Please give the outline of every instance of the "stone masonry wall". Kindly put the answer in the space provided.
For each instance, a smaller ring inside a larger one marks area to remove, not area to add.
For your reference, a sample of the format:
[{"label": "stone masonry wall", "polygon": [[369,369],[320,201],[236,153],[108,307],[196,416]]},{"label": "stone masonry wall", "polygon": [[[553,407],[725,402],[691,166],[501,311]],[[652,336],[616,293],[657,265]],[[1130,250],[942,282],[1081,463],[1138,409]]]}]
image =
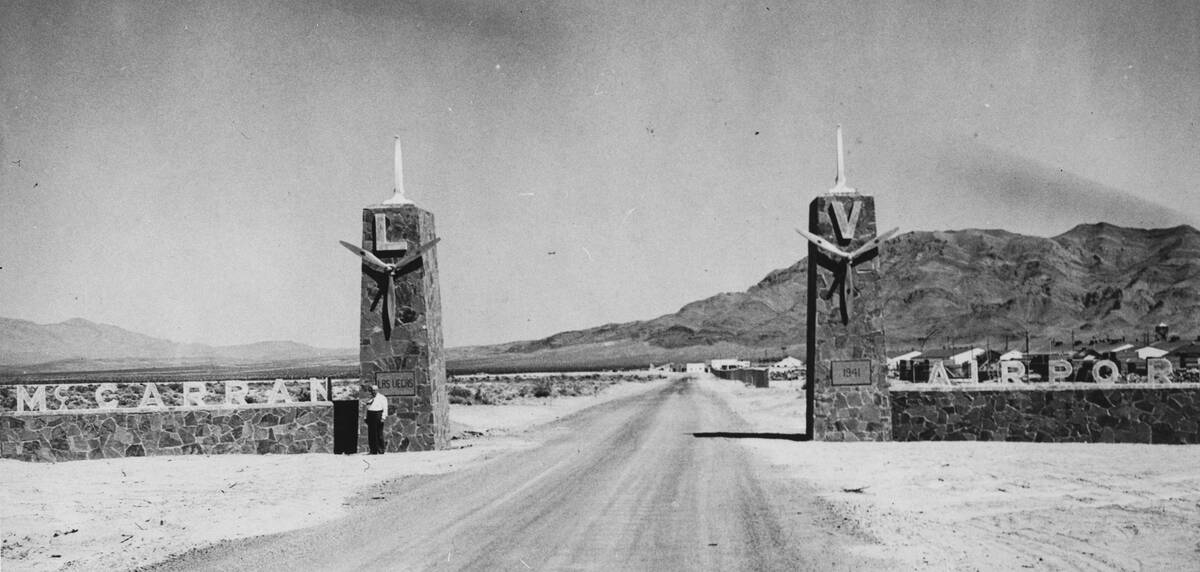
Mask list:
[{"label": "stone masonry wall", "polygon": [[896,441],[978,440],[1056,442],[1099,442],[1177,444],[1200,444],[1200,384],[1148,384],[1136,386],[1097,386],[1093,384],[1061,384],[1065,387],[988,388],[980,386],[939,387],[891,389],[893,436]]},{"label": "stone masonry wall", "polygon": [[[389,397],[389,415],[384,421],[382,433],[384,438],[386,451],[393,452],[426,451],[445,448],[435,433],[438,426],[434,421],[435,409],[427,402],[421,402],[421,397]],[[369,451],[369,437],[366,424],[366,402],[359,406],[358,452],[364,453]]]},{"label": "stone masonry wall", "polygon": [[290,406],[244,406],[236,408],[203,408],[142,411],[134,410],[95,410],[57,413],[0,414],[0,457],[30,461],[57,461],[119,457],[191,454],[245,454],[333,452],[332,408],[327,402]]}]

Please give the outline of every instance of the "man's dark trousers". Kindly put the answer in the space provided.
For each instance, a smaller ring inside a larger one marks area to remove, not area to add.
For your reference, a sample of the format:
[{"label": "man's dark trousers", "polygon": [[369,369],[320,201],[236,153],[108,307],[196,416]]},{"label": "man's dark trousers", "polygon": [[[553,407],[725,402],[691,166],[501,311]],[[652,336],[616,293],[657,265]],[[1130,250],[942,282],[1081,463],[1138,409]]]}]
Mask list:
[{"label": "man's dark trousers", "polygon": [[383,424],[381,411],[367,411],[367,416],[366,421],[368,428],[368,433],[369,449],[371,454],[381,454],[385,452],[385,446],[382,435],[382,426]]}]

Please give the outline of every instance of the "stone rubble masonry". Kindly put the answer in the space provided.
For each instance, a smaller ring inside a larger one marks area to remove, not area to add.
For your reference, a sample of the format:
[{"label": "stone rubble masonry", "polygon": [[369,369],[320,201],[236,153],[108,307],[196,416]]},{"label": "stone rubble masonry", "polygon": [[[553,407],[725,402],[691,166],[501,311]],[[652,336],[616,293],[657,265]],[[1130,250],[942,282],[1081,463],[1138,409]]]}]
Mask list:
[{"label": "stone rubble masonry", "polygon": [[[821,298],[832,286],[835,273],[819,264],[825,255],[811,244],[808,251],[807,378],[812,386],[812,437],[820,441],[885,441],[891,438],[891,407],[888,401],[883,323],[883,306],[878,277],[879,254],[853,267],[855,296],[847,325],[842,322],[840,296],[836,291],[828,300]],[[828,194],[816,197],[810,204],[808,227],[811,232],[825,238],[849,253],[877,235],[874,197],[855,193],[843,195]],[[830,367],[832,360],[867,360],[871,362],[870,385],[832,387]],[[840,202],[848,216],[854,201],[860,202],[860,213],[852,241],[838,241],[831,204]],[[887,249],[886,242],[879,253]]]},{"label": "stone rubble masonry", "polygon": [[7,413],[0,416],[0,457],[28,461],[58,461],[141,456],[196,454],[262,454],[331,453],[333,449],[332,408],[330,403],[307,403],[286,406],[274,405],[158,410],[114,409],[37,413]]},{"label": "stone rubble masonry", "polygon": [[894,423],[893,434],[897,441],[979,440],[987,441],[1145,443],[1156,444],[1200,444],[1200,384],[1170,384],[1104,385],[1073,383],[1052,387],[989,388],[984,386],[914,388],[911,383],[891,390]]},{"label": "stone rubble masonry", "polygon": [[[377,372],[409,371],[414,373],[416,384],[415,396],[388,395],[389,413],[383,429],[387,452],[441,450],[449,445],[449,416],[437,256],[437,246],[423,254],[421,261],[412,263],[408,271],[394,278],[398,323],[393,326],[390,337],[385,335],[383,306],[381,289],[386,283],[378,274],[364,271],[361,284],[360,351],[361,380],[365,383],[373,383]],[[375,252],[375,213],[384,213],[387,217],[388,238],[392,243],[404,238],[413,249],[432,240],[436,237],[433,214],[413,205],[398,206],[371,206],[362,211],[362,247],[390,263],[404,257],[405,252]],[[363,423],[359,432],[359,451],[368,451],[366,428]],[[365,420],[365,406],[360,412],[360,420]]]}]

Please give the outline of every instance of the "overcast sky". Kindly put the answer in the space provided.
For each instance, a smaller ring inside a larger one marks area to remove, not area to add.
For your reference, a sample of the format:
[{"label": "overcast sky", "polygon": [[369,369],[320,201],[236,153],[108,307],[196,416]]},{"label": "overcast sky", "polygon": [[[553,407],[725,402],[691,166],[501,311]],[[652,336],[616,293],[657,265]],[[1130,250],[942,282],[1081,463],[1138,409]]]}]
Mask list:
[{"label": "overcast sky", "polygon": [[360,264],[336,242],[359,239],[361,208],[391,196],[393,134],[403,136],[408,195],[436,216],[447,344],[464,345],[534,338],[564,330],[653,317],[717,292],[743,290],[773,269],[793,264],[806,250],[791,228],[803,224],[807,203],[834,182],[834,126],[845,126],[849,185],[876,196],[881,227],[908,230],[998,228],[1050,237],[1085,221],[1157,228],[1200,221],[1200,3],[934,2],[408,2],[0,2],[0,315],[50,323],[77,316],[175,340],[227,344],[284,338],[321,346],[356,347]]}]

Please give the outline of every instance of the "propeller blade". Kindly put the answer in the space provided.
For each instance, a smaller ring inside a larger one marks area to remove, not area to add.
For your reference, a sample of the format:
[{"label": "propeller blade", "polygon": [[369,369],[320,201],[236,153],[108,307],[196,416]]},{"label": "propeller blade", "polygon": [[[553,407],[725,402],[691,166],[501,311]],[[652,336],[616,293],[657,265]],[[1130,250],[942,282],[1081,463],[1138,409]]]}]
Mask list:
[{"label": "propeller blade", "polygon": [[852,302],[854,293],[853,286],[853,282],[854,268],[849,264],[845,264],[845,277],[842,284],[842,299],[845,312],[843,316],[843,323],[847,324],[850,318],[853,314],[853,309]]},{"label": "propeller blade", "polygon": [[385,334],[389,340],[391,332],[395,325],[396,316],[397,308],[396,310],[395,289],[394,276],[389,274],[386,281],[387,292],[385,300],[386,308],[385,317],[386,315],[386,323]]},{"label": "propeller blade", "polygon": [[422,256],[424,252],[428,251],[440,241],[440,237],[438,237],[429,242],[419,246],[416,250],[393,265],[393,270],[399,270]]},{"label": "propeller blade", "polygon": [[843,281],[843,274],[840,270],[835,272],[833,280],[830,284],[828,290],[823,294],[821,294],[822,299],[827,300],[831,299],[835,292],[839,292]]},{"label": "propeller blade", "polygon": [[832,255],[841,258],[850,258],[849,254],[839,249],[831,243],[820,237],[806,231],[796,228],[796,232],[820,248]]},{"label": "propeller blade", "polygon": [[831,299],[833,295],[838,289],[838,284],[833,284],[825,293],[821,295],[822,299],[827,300]]},{"label": "propeller blade", "polygon": [[878,247],[882,243],[890,238],[899,231],[898,227],[879,235],[869,241],[849,255],[850,258],[857,258],[858,256]]},{"label": "propeller blade", "polygon": [[391,272],[393,267],[384,262],[373,254],[347,242],[343,241],[339,241],[339,243],[360,257],[367,265],[383,272]]}]

